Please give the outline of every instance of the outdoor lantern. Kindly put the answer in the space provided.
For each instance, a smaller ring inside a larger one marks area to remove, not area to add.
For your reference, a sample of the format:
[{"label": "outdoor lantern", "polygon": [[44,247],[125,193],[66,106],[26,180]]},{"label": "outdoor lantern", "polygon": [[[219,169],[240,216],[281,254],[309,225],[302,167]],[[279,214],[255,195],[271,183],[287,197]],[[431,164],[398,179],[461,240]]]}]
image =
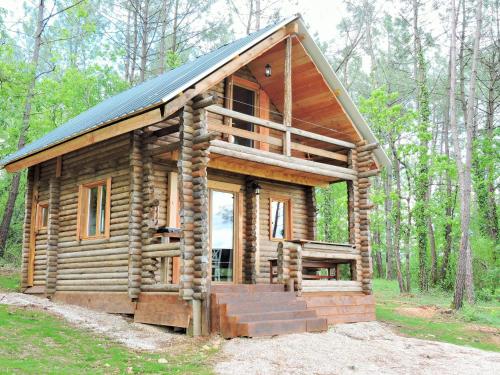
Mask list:
[{"label": "outdoor lantern", "polygon": [[266,77],[270,77],[272,74],[272,69],[270,64],[266,64],[265,67],[265,75]]},{"label": "outdoor lantern", "polygon": [[259,195],[260,193],[261,187],[258,183],[254,182],[252,186],[253,189],[256,195]]}]

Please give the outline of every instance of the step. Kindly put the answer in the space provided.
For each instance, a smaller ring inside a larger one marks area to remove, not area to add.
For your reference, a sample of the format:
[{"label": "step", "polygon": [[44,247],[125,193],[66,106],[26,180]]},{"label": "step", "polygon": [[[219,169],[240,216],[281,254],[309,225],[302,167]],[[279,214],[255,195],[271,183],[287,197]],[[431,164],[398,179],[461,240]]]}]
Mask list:
[{"label": "step", "polygon": [[211,293],[244,293],[267,292],[284,292],[284,285],[280,284],[231,284],[225,285],[220,284],[216,285],[211,285]]},{"label": "step", "polygon": [[232,315],[240,314],[245,313],[258,313],[280,311],[286,311],[307,310],[306,302],[302,301],[293,300],[289,302],[267,303],[257,303],[253,302],[247,303],[220,304],[221,312],[225,310],[225,313]]},{"label": "step", "polygon": [[241,336],[254,337],[279,335],[283,334],[300,333],[327,330],[327,325],[326,320],[321,318],[301,318],[303,319],[282,320],[264,321],[243,323],[238,325],[238,334]]},{"label": "step", "polygon": [[230,303],[253,302],[259,303],[257,302],[269,302],[288,301],[295,300],[296,298],[295,294],[290,292],[260,292],[256,293],[215,293],[216,302],[217,304]]},{"label": "step", "polygon": [[245,323],[261,321],[284,320],[289,320],[305,318],[316,318],[318,317],[315,311],[311,310],[299,310],[295,311],[277,311],[261,313],[249,313],[239,314],[234,316],[238,323]]}]

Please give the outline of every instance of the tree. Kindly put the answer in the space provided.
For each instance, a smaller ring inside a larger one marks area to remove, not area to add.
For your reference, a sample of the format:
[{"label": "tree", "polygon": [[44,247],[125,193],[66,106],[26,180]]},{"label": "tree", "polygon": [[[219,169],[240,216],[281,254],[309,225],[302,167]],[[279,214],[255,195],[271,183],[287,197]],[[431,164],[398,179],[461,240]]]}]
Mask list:
[{"label": "tree", "polygon": [[[476,94],[476,85],[478,58],[481,34],[482,16],[482,0],[478,0],[476,7],[476,27],[474,35],[474,40],[471,73],[466,109],[466,128],[465,161],[462,161],[462,155],[457,126],[455,104],[455,80],[456,68],[455,64],[456,44],[456,38],[454,30],[456,30],[456,18],[452,16],[451,33],[452,34],[450,51],[451,59],[450,100],[450,126],[452,131],[453,137],[455,155],[459,177],[460,204],[461,222],[461,236],[457,271],[456,275],[454,299],[453,304],[456,309],[460,309],[463,304],[464,292],[467,296],[468,303],[474,303],[472,271],[472,257],[470,243],[470,221],[471,209],[470,205],[472,184],[471,171],[474,136],[474,118]],[[452,14],[455,15],[455,0],[451,0]]]}]

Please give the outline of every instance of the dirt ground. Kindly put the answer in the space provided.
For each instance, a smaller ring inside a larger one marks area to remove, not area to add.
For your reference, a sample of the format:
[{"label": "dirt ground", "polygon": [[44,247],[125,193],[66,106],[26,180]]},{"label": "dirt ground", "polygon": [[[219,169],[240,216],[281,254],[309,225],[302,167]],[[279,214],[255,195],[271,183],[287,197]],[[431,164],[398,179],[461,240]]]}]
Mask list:
[{"label": "dirt ground", "polygon": [[[396,336],[388,326],[378,322],[338,325],[323,333],[308,333],[274,337],[275,338],[236,339],[225,341],[215,338],[203,341],[203,349],[206,345],[221,347],[220,352],[211,361],[217,374],[355,374],[438,374],[443,375],[472,374],[500,374],[500,354],[443,343]],[[105,336],[132,349],[155,352],[161,351],[178,352],[182,347],[193,345],[194,340],[166,329],[135,323],[121,316],[97,312],[80,307],[55,303],[43,298],[17,293],[0,293],[0,303],[23,308],[43,310],[62,318],[71,324]]]}]

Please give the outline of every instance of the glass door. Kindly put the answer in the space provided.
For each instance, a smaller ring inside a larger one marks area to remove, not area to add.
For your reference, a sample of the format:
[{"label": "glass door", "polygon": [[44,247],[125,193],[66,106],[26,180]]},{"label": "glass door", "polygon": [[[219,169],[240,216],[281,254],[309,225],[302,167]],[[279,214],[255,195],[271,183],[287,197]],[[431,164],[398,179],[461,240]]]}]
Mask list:
[{"label": "glass door", "polygon": [[234,278],[235,233],[235,193],[210,189],[210,240],[212,256],[211,275],[213,282],[233,282]]}]

